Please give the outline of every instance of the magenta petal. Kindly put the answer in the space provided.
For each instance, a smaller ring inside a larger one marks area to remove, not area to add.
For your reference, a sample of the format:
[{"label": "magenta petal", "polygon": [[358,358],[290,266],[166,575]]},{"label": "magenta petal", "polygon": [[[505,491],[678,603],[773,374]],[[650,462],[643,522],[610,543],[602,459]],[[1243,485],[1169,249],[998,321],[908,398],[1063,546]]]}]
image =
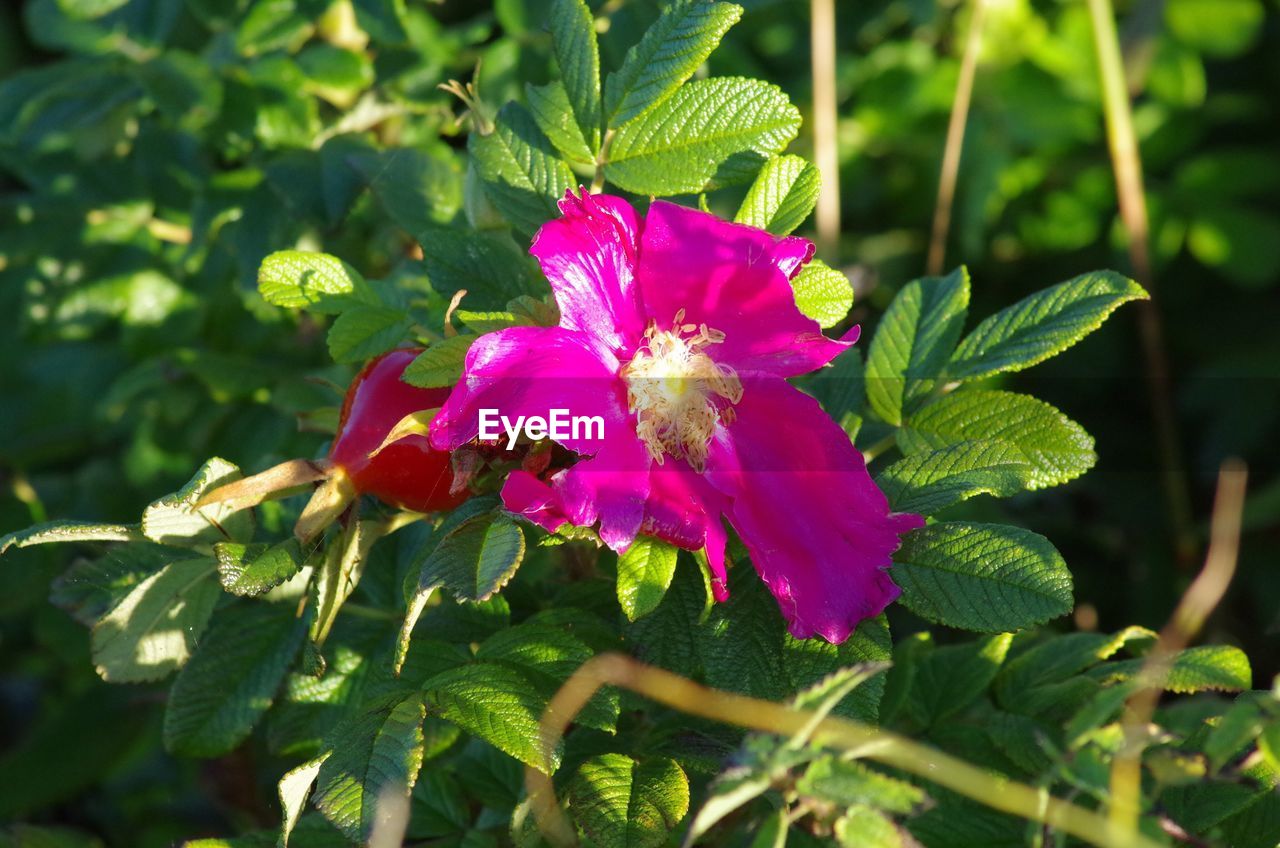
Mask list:
[{"label": "magenta petal", "polygon": [[653,465],[650,472],[650,486],[641,532],[688,550],[705,549],[712,574],[712,589],[716,600],[722,601],[728,598],[727,577],[724,558],[726,535],[721,517],[729,500],[710,485],[706,478],[692,470],[685,461],[668,457],[662,465]]},{"label": "magenta petal", "polygon": [[[612,431],[631,428],[625,386],[617,376],[619,366],[612,354],[593,345],[583,334],[556,327],[514,327],[487,334],[475,340],[466,357],[463,375],[431,425],[431,442],[437,449],[452,450],[478,437],[481,410],[492,409],[514,421],[519,415],[548,417],[553,409],[562,409],[572,416],[601,416],[604,420],[606,440],[583,438],[558,440],[567,448],[583,454],[595,453],[611,436]],[[579,435],[586,436],[586,428],[580,428]]]},{"label": "magenta petal", "polygon": [[576,197],[570,190],[559,205],[564,217],[547,222],[535,236],[530,252],[538,259],[555,295],[562,317],[561,326],[587,334],[615,352],[624,353],[633,349],[645,329],[634,279],[638,243],[639,221],[632,207],[621,198],[590,194],[582,189]]},{"label": "magenta petal", "polygon": [[749,551],[753,564],[777,599],[792,634],[800,639],[818,635],[834,643],[843,642],[860,621],[878,614],[900,593],[886,571],[903,533],[924,523],[920,516],[890,513],[886,498],[870,478],[862,458],[843,431],[821,409],[816,401],[775,377],[745,380],[743,399],[737,406],[737,421],[728,428],[728,446],[716,445],[707,466],[714,482],[734,497],[728,517]]},{"label": "magenta petal", "polygon": [[555,490],[532,474],[522,470],[517,470],[510,473],[502,488],[501,496],[506,509],[515,515],[538,525],[549,532],[554,532],[569,519],[564,513]]},{"label": "magenta petal", "polygon": [[599,536],[613,551],[622,552],[631,544],[640,530],[649,489],[649,475],[650,457],[632,429],[629,433],[618,432],[606,439],[600,451],[593,457],[580,461],[556,477],[553,483],[557,490],[566,514],[575,525],[588,526],[599,522]]},{"label": "magenta petal", "polygon": [[715,359],[743,373],[762,373],[785,377],[806,373],[824,365],[852,343],[825,338],[818,323],[799,312],[789,280],[813,254],[813,244],[796,237],[777,238],[757,228],[725,222],[710,214],[657,200],[649,208],[641,240],[638,274],[645,311],[663,330],[671,327],[679,310],[685,310],[684,322],[705,325],[725,333],[725,341],[707,350]]}]

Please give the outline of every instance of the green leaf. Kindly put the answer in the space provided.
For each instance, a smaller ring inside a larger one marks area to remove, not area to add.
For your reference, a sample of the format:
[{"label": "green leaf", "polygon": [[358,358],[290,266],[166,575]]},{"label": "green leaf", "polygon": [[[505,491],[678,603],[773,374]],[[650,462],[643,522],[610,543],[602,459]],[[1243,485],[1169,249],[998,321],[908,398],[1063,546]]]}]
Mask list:
[{"label": "green leaf", "polygon": [[217,561],[219,576],[223,589],[232,594],[243,596],[254,596],[262,594],[289,580],[300,570],[303,559],[299,544],[296,539],[291,538],[275,545],[257,544],[248,545],[223,541],[214,546],[214,554]]},{"label": "green leaf", "polygon": [[278,842],[278,848],[287,848],[289,840],[305,808],[306,803],[322,764],[329,756],[331,752],[327,752],[290,770],[278,781],[278,795],[283,813],[283,817]]},{"label": "green leaf", "polygon": [[348,264],[328,254],[293,250],[285,250],[270,254],[263,260],[259,269],[258,284],[259,292],[268,303],[285,308],[302,308],[321,314],[335,314],[359,304],[376,305],[380,303],[376,294],[360,274]]},{"label": "green leaf", "polygon": [[161,544],[198,548],[210,546],[221,541],[248,542],[252,536],[254,525],[253,513],[247,510],[237,511],[230,504],[218,503],[198,508],[196,504],[205,493],[242,478],[238,466],[219,458],[215,457],[208,460],[181,490],[156,501],[147,507],[141,518],[141,531],[148,539]]},{"label": "green leaf", "polygon": [[317,648],[324,643],[345,601],[358,584],[367,562],[369,550],[378,538],[374,530],[378,523],[373,520],[364,521],[353,518],[341,532],[327,542],[323,562],[316,570],[311,582],[315,613],[310,626],[310,638]]},{"label": "green leaf", "polygon": [[1280,721],[1275,721],[1267,725],[1258,738],[1258,747],[1273,770],[1280,771]]},{"label": "green leaf", "polygon": [[541,751],[539,722],[547,704],[546,698],[526,676],[505,664],[478,662],[438,674],[422,684],[431,703],[440,715],[520,761],[550,774],[559,766],[561,750],[553,752],[549,764]]},{"label": "green leaf", "polygon": [[1070,612],[1073,603],[1071,575],[1057,550],[1043,537],[1017,527],[960,522],[929,525],[909,534],[896,554],[891,574],[903,591],[901,601],[914,612],[927,620],[963,629],[987,632],[1013,631],[1039,624]]},{"label": "green leaf", "polygon": [[639,762],[620,754],[605,754],[589,759],[581,765],[568,791],[570,808],[576,822],[593,842],[603,848],[654,848],[666,844],[669,835],[688,812],[690,797],[688,781],[683,771],[675,761],[663,758]]},{"label": "green leaf", "polygon": [[447,533],[440,542],[417,566],[417,582],[400,631],[395,666],[398,671],[406,654],[413,630],[429,599],[436,589],[443,587],[459,601],[480,602],[488,599],[508,582],[519,567],[525,553],[525,538],[519,527],[509,515],[501,511],[489,511],[467,518]]},{"label": "green leaf", "polygon": [[897,442],[905,454],[915,454],[939,450],[973,441],[1003,441],[1016,447],[1033,468],[1028,488],[1037,489],[1061,484],[1081,475],[1093,466],[1097,458],[1092,437],[1078,424],[1050,405],[1031,396],[998,390],[962,389],[931,402],[912,415],[897,433]]},{"label": "green leaf", "polygon": [[99,18],[128,4],[131,0],[56,0],[58,7],[70,18],[78,20],[88,20]]},{"label": "green leaf", "polygon": [[593,155],[599,149],[601,128],[600,79],[600,61],[593,14],[584,0],[552,0],[549,21],[552,37],[553,50],[567,97],[580,132]]},{"label": "green leaf", "polygon": [[553,147],[528,111],[517,103],[510,102],[498,112],[494,130],[488,134],[473,133],[470,138],[469,149],[486,193],[492,203],[515,228],[524,233],[531,233],[548,220],[558,215],[557,203],[574,184],[574,177],[568,166],[556,156]]},{"label": "green leaf", "polygon": [[799,156],[785,155],[771,158],[761,169],[735,216],[734,221],[763,229],[783,237],[792,232],[811,214],[817,202],[821,187],[821,177],[817,167]]},{"label": "green leaf", "polygon": [[214,575],[214,563],[208,557],[171,563],[137,584],[124,599],[93,627],[91,641],[93,661],[102,678],[110,682],[138,682],[158,680],[183,665],[191,655],[221,593]]},{"label": "green leaf", "polygon": [[832,268],[820,260],[814,259],[805,265],[791,281],[797,307],[802,314],[817,321],[821,327],[828,328],[840,322],[846,317],[853,302],[853,289],[847,277],[841,272]]},{"label": "green leaf", "polygon": [[625,124],[660,104],[681,86],[704,62],[730,27],[740,19],[743,8],[730,3],[683,0],[668,6],[635,46],[628,50],[622,66],[608,77],[605,84],[604,113],[608,126],[612,128]]},{"label": "green leaf", "polygon": [[306,622],[285,606],[265,603],[244,603],[223,610],[199,643],[195,653],[178,674],[171,689],[164,714],[164,745],[169,752],[186,756],[215,757],[229,753],[248,737],[254,726],[270,706],[306,634]]},{"label": "green leaf", "polygon": [[529,108],[537,125],[560,153],[570,160],[583,164],[592,165],[595,161],[595,154],[576,121],[573,109],[563,83],[557,80],[542,86],[526,86],[526,92]]},{"label": "green leaf", "polygon": [[446,298],[465,288],[467,293],[464,303],[473,308],[486,309],[506,308],[510,300],[525,295],[547,293],[546,283],[536,276],[532,260],[508,235],[429,227],[417,237],[424,251],[424,262],[432,288]]},{"label": "green leaf", "polygon": [[1265,8],[1261,0],[1170,0],[1164,7],[1165,20],[1171,33],[1180,41],[1196,50],[1212,56],[1230,57],[1241,53],[1254,42],[1266,16]]},{"label": "green leaf", "polygon": [[896,813],[910,813],[927,799],[924,791],[910,783],[890,777],[852,760],[843,760],[831,755],[826,755],[809,764],[794,787],[801,796],[841,806],[865,804]]},{"label": "green leaf", "polygon": [[936,648],[916,663],[907,702],[907,711],[924,727],[930,727],[963,711],[987,691],[1002,666],[1012,642],[1012,635],[1005,632],[966,643]]},{"label": "green leaf", "polygon": [[[1240,691],[1250,688],[1252,677],[1251,666],[1247,655],[1235,646],[1209,645],[1190,648],[1179,652],[1171,664],[1164,686],[1167,691],[1188,694],[1204,691]],[[1142,667],[1143,660],[1135,659],[1105,664],[1091,671],[1091,676],[1106,684],[1132,679]]]},{"label": "green leaf", "polygon": [[830,365],[813,374],[804,388],[818,399],[825,411],[845,429],[851,439],[855,438],[861,426],[865,395],[865,376],[861,353],[857,348],[850,348],[837,356]]},{"label": "green leaf", "polygon": [[1029,487],[1035,471],[1019,449],[1006,442],[986,440],[958,443],[942,450],[908,456],[887,467],[876,479],[877,484],[886,495],[894,511],[931,515],[976,495],[987,494],[1005,498]]},{"label": "green leaf", "polygon": [[346,157],[363,177],[381,206],[400,228],[414,236],[431,227],[448,224],[455,218],[463,203],[461,168],[454,159],[445,159],[415,148],[397,148],[373,153],[363,153]]},{"label": "green leaf", "polygon": [[404,310],[397,307],[366,305],[346,310],[335,319],[327,335],[327,343],[330,355],[337,363],[359,363],[390,350],[403,340],[413,324],[412,317]]},{"label": "green leaf", "polygon": [[[594,655],[593,650],[582,640],[565,628],[531,620],[495,633],[479,646],[475,655],[478,660],[512,665],[539,688],[545,698],[549,701],[569,677]],[[575,719],[575,723],[609,732],[615,729],[620,707],[620,699],[616,690],[606,689],[592,698]]]},{"label": "green leaf", "polygon": [[849,808],[836,822],[834,826],[835,835],[839,845],[848,848],[905,848],[908,844],[898,827],[887,817],[875,809],[864,805],[856,805]]},{"label": "green leaf", "polygon": [[425,715],[425,706],[421,694],[415,693],[402,699],[388,699],[354,716],[335,729],[331,737],[333,753],[321,764],[316,780],[314,804],[328,820],[354,842],[366,843],[379,819],[380,806],[397,795],[408,797],[423,761],[424,740],[422,726]]},{"label": "green leaf", "polygon": [[945,277],[916,280],[903,287],[884,314],[869,348],[867,363],[867,394],[872,409],[887,423],[899,425],[914,406],[934,389],[946,366],[962,330],[969,300],[970,283],[967,270],[962,267]]},{"label": "green leaf", "polygon": [[718,173],[723,183],[735,180],[748,167],[783,149],[797,134],[801,115],[779,88],[759,80],[729,77],[690,81],[652,110],[618,127],[612,140],[605,177],[617,186],[637,194],[660,196],[702,192],[715,183]]},{"label": "green leaf", "polygon": [[652,537],[641,536],[634,541],[629,549],[618,558],[616,591],[619,602],[629,621],[634,621],[654,611],[661,602],[674,576],[678,550],[672,545]]},{"label": "green leaf", "polygon": [[48,522],[10,533],[0,539],[0,556],[11,548],[22,548],[41,544],[65,542],[127,542],[140,541],[144,538],[138,525],[101,524],[96,522],[60,520]]},{"label": "green leaf", "polygon": [[407,366],[401,376],[402,380],[410,385],[425,388],[451,387],[458,381],[461,375],[468,350],[477,337],[470,335],[458,335],[432,343]]},{"label": "green leaf", "polygon": [[1149,295],[1136,283],[1114,272],[1105,271],[1086,274],[1036,293],[982,321],[958,346],[946,371],[950,379],[971,380],[1006,372],[1025,369],[1062,352],[1099,327],[1116,308],[1131,300],[1146,299]]}]

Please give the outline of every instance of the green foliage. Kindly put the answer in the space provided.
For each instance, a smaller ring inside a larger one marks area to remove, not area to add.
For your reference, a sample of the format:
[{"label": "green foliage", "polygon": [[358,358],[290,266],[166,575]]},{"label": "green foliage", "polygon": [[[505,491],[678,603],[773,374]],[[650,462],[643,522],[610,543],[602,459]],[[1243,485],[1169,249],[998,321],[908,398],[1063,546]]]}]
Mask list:
[{"label": "green foliage", "polygon": [[580,766],[569,789],[569,803],[575,809],[577,821],[585,834],[596,844],[621,848],[655,848],[666,843],[669,834],[688,811],[690,798],[688,780],[679,765],[669,758],[638,762],[624,755],[607,754],[592,758]]},{"label": "green foliage", "polygon": [[677,559],[677,548],[653,537],[641,537],[618,560],[617,593],[619,603],[628,620],[633,621],[650,613],[657,608],[670,585],[675,574]]},{"label": "green foliage", "polygon": [[805,315],[815,320],[824,328],[832,327],[844,320],[853,302],[853,289],[843,273],[828,266],[820,260],[813,259],[791,281],[798,309]]},{"label": "green foliage", "polygon": [[773,157],[762,167],[735,217],[734,221],[767,230],[776,235],[788,235],[806,220],[816,205],[821,186],[821,178],[817,167],[795,154]]}]

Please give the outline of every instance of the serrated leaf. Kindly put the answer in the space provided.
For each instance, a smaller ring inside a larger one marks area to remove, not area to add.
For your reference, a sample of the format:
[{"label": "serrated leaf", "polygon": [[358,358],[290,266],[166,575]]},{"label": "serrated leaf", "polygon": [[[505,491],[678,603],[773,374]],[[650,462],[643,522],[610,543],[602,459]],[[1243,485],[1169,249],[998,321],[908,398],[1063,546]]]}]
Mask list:
[{"label": "serrated leaf", "polygon": [[634,621],[652,612],[661,602],[674,576],[678,551],[673,545],[653,537],[641,536],[618,559],[616,590],[619,603],[629,620]]},{"label": "serrated leaf", "polygon": [[799,227],[815,208],[821,188],[821,176],[816,166],[799,156],[784,155],[772,158],[762,167],[735,216],[735,222],[757,227],[779,236],[787,235]]},{"label": "serrated leaf", "polygon": [[242,743],[271,704],[306,634],[306,622],[285,606],[265,603],[244,603],[223,610],[173,683],[165,709],[163,733],[165,748],[172,753],[197,757],[214,757],[226,754]]},{"label": "serrated leaf", "polygon": [[525,543],[523,533],[510,516],[501,511],[490,511],[467,517],[446,533],[437,546],[416,566],[417,580],[399,635],[395,666],[398,670],[403,661],[414,628],[432,593],[442,586],[459,601],[481,602],[488,599],[511,579],[524,557]]},{"label": "serrated leaf", "polygon": [[926,800],[925,792],[920,788],[876,771],[856,761],[843,760],[831,755],[825,755],[809,764],[796,783],[796,790],[801,796],[842,806],[865,804],[895,813],[910,813]]},{"label": "serrated leaf", "polygon": [[227,592],[242,596],[254,596],[262,594],[289,580],[300,570],[303,559],[298,541],[291,538],[274,545],[256,544],[247,545],[229,542],[222,542],[215,545],[214,550],[221,585]]},{"label": "serrated leaf", "polygon": [[554,772],[560,763],[561,749],[557,748],[548,764],[541,749],[539,723],[548,701],[530,680],[515,669],[503,664],[478,662],[436,675],[422,685],[431,703],[439,714],[468,732],[524,763],[547,773]]},{"label": "serrated leaf", "polygon": [[868,400],[873,410],[886,422],[897,426],[916,404],[931,392],[945,369],[961,333],[968,305],[970,285],[967,269],[961,267],[945,277],[932,277],[914,281],[904,286],[887,309],[870,344],[866,368]]},{"label": "serrated leaf", "polygon": [[1037,489],[1061,484],[1077,477],[1092,467],[1097,460],[1093,438],[1077,423],[1052,406],[1032,396],[997,390],[962,389],[932,401],[911,415],[903,428],[897,432],[897,443],[906,455],[939,450],[966,442],[990,440],[1008,442],[1020,451],[1033,468],[1028,488]]},{"label": "serrated leaf", "polygon": [[331,823],[352,841],[363,843],[368,840],[379,817],[379,807],[388,796],[401,795],[408,797],[422,764],[424,739],[422,729],[425,707],[421,694],[415,693],[401,699],[388,699],[358,714],[335,729],[332,735],[332,754],[319,766],[313,803]]},{"label": "serrated leaf", "polygon": [[915,665],[906,707],[908,713],[926,728],[961,712],[986,692],[1002,666],[1012,641],[1012,634],[1003,633],[962,644],[936,648]]},{"label": "serrated leaf", "polygon": [[389,217],[402,229],[415,236],[425,228],[447,224],[454,219],[462,204],[463,198],[461,170],[454,159],[445,159],[422,150],[407,147],[347,156],[347,160],[367,181],[370,189]]},{"label": "serrated leaf", "polygon": [[460,378],[468,350],[477,337],[470,335],[459,335],[433,342],[407,366],[401,376],[402,380],[408,384],[422,388],[452,387]]},{"label": "serrated leaf", "polygon": [[379,355],[391,349],[404,339],[413,322],[409,314],[403,309],[380,305],[362,305],[346,310],[335,319],[327,335],[327,344],[331,358],[337,363],[358,363]]},{"label": "serrated leaf", "polygon": [[847,277],[841,272],[832,268],[820,260],[814,259],[807,263],[791,281],[797,307],[802,314],[818,322],[821,327],[828,328],[840,322],[846,317],[853,302],[853,289]]},{"label": "serrated leaf", "polygon": [[322,764],[332,752],[327,752],[292,769],[282,776],[278,783],[278,793],[283,815],[279,838],[277,844],[278,848],[287,848],[290,836],[297,825]]},{"label": "serrated leaf", "polygon": [[[1209,645],[1190,648],[1179,652],[1172,661],[1163,687],[1168,691],[1184,694],[1205,691],[1240,691],[1250,688],[1252,676],[1250,663],[1246,654],[1235,646]],[[1142,667],[1144,660],[1136,659],[1109,663],[1091,670],[1089,675],[1105,685],[1133,679]]]},{"label": "serrated leaf", "polygon": [[688,812],[690,795],[688,781],[683,771],[675,761],[663,758],[638,762],[622,754],[604,754],[590,759],[582,764],[568,790],[570,807],[575,821],[594,843],[606,848],[655,848],[666,843],[670,833]]},{"label": "serrated leaf", "polygon": [[875,809],[864,805],[857,805],[849,808],[836,822],[834,826],[835,837],[840,845],[846,848],[907,848],[908,843],[894,822]]},{"label": "serrated leaf", "polygon": [[553,0],[549,16],[553,50],[567,99],[581,134],[593,155],[600,145],[601,123],[600,60],[593,14],[584,0]]},{"label": "serrated leaf", "polygon": [[987,494],[997,497],[1008,497],[1029,487],[1036,471],[1019,449],[1005,442],[987,440],[959,443],[938,451],[910,455],[892,464],[876,477],[876,483],[885,494],[894,511],[931,515],[976,495]]},{"label": "serrated leaf", "polygon": [[530,111],[536,123],[546,137],[565,158],[583,164],[592,165],[595,161],[595,155],[576,120],[569,96],[562,82],[558,80],[541,86],[526,85],[526,95]]},{"label": "serrated leaf", "polygon": [[258,283],[259,292],[268,303],[285,308],[302,308],[321,314],[335,314],[359,304],[378,305],[380,299],[358,271],[336,257],[321,253],[287,250],[273,253],[266,257],[259,268]]},{"label": "serrated leaf", "polygon": [[474,308],[504,308],[514,298],[526,295],[547,293],[546,285],[535,273],[533,261],[508,235],[439,228],[428,228],[417,235],[424,254],[423,262],[432,288],[446,298],[463,289],[468,292],[463,302]]},{"label": "serrated leaf", "polygon": [[[513,665],[539,688],[548,702],[560,688],[594,653],[587,644],[564,628],[535,621],[527,621],[519,625],[502,630],[485,640],[474,654],[478,660]],[[575,723],[608,732],[614,732],[620,709],[619,693],[614,689],[606,688],[595,695],[575,718]]]},{"label": "serrated leaf", "polygon": [[628,50],[622,66],[608,77],[605,84],[604,112],[608,127],[617,127],[641,115],[661,103],[681,86],[704,62],[730,27],[741,18],[742,8],[731,3],[684,0],[668,6],[635,46]]},{"label": "serrated leaf", "polygon": [[558,215],[557,203],[574,184],[574,177],[567,164],[555,155],[554,148],[525,108],[512,101],[498,111],[494,131],[487,135],[472,133],[468,147],[487,195],[506,220],[523,233],[531,233],[548,220]]},{"label": "serrated leaf", "polygon": [[310,639],[317,648],[325,642],[344,603],[359,582],[368,558],[369,550],[379,537],[374,531],[377,521],[360,521],[353,518],[343,532],[328,542],[323,563],[317,568],[312,581],[315,614],[310,626]]},{"label": "serrated leaf", "polygon": [[1148,298],[1146,291],[1135,282],[1113,272],[1105,271],[1085,274],[1032,295],[982,321],[958,346],[947,369],[947,377],[959,380],[972,380],[1004,372],[1022,370],[1062,352],[1099,327],[1113,311],[1125,302]]},{"label": "serrated leaf", "polygon": [[9,533],[0,539],[0,556],[11,548],[21,548],[42,544],[66,542],[129,542],[144,540],[139,525],[104,524],[95,522],[62,520],[42,523],[22,530]]},{"label": "serrated leaf", "polygon": [[903,591],[901,601],[915,613],[930,621],[964,629],[985,632],[1015,631],[1069,613],[1073,604],[1071,575],[1057,550],[1043,537],[1015,526],[954,522],[929,525],[907,535],[895,556],[891,574]]},{"label": "serrated leaf", "polygon": [[238,466],[219,458],[215,457],[207,461],[184,487],[177,492],[153,502],[143,513],[141,521],[142,533],[154,542],[182,547],[203,548],[221,541],[248,542],[252,537],[254,526],[253,514],[249,511],[238,511],[223,502],[200,507],[195,506],[203,494],[242,477]]},{"label": "serrated leaf", "polygon": [[101,677],[110,682],[140,682],[160,679],[185,664],[206,626],[221,592],[214,576],[215,566],[209,557],[171,563],[135,586],[124,599],[94,626],[91,639],[93,661]]},{"label": "serrated leaf", "polygon": [[688,82],[652,110],[618,127],[612,140],[605,172],[607,180],[633,193],[660,196],[702,192],[717,181],[730,182],[751,173],[751,167],[784,148],[797,134],[801,115],[779,88],[764,81],[732,77],[723,77]]}]

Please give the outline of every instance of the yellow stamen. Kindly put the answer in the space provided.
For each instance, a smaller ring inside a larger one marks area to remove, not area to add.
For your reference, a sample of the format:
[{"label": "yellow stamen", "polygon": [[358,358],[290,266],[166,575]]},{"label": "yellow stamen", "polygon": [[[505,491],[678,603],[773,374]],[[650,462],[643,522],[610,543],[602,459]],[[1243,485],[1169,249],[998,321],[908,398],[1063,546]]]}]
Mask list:
[{"label": "yellow stamen", "polygon": [[716,425],[733,421],[733,407],[742,397],[742,386],[737,374],[729,367],[717,363],[702,349],[724,341],[724,333],[702,324],[684,323],[685,313],[683,309],[676,314],[672,330],[658,330],[656,324],[651,324],[645,334],[645,341],[622,373],[627,382],[630,410],[637,415],[637,433],[654,460],[662,465],[666,455],[685,459],[695,470],[702,471]]}]

